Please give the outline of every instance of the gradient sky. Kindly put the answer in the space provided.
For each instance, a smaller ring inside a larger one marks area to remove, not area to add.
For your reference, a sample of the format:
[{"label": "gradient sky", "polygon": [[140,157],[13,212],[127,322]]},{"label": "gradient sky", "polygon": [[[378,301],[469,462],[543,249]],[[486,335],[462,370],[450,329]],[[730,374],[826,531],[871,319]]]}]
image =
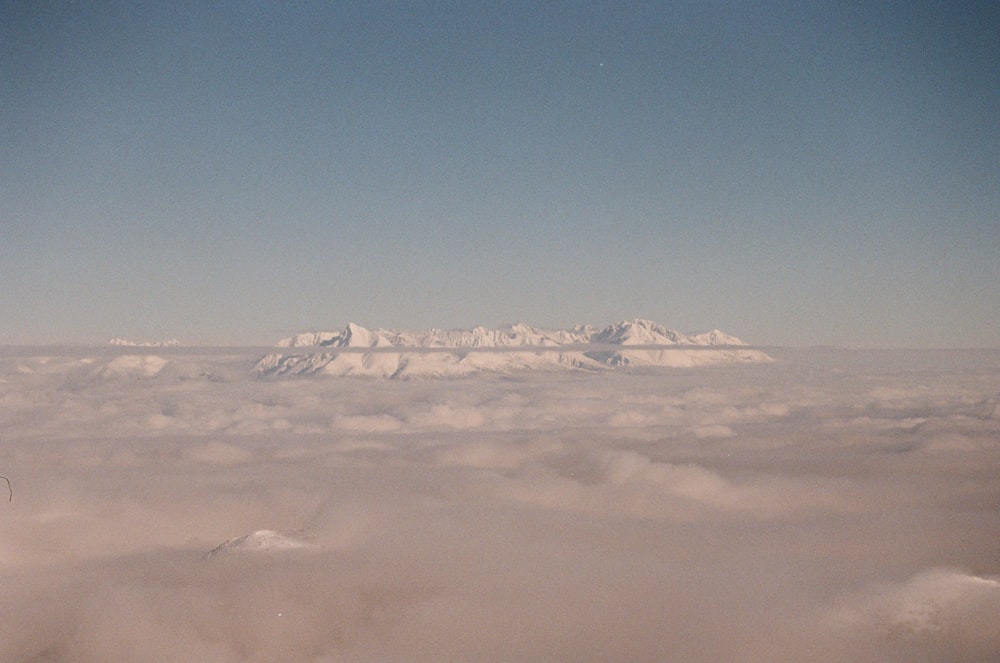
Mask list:
[{"label": "gradient sky", "polygon": [[270,343],[293,331],[339,328],[348,322],[397,328],[458,327],[519,321],[554,327],[644,316],[685,331],[717,327],[759,345],[1000,346],[1000,7],[995,2],[781,3],[743,2],[328,2],[177,2],[4,2],[0,18],[0,343],[104,341],[111,336],[205,343]]}]

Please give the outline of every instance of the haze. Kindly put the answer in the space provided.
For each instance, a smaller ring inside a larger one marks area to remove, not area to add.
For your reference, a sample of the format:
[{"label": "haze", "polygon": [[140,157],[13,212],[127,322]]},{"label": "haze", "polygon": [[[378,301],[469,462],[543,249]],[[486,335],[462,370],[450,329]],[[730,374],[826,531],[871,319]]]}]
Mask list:
[{"label": "haze", "polygon": [[176,348],[6,349],[0,359],[0,470],[12,480],[13,500],[0,503],[0,661],[599,661],[992,661],[1000,654],[1000,356],[996,351],[868,351],[768,349],[775,362],[672,369],[525,371],[447,379],[259,378],[252,369],[260,354],[236,350],[188,350]]}]

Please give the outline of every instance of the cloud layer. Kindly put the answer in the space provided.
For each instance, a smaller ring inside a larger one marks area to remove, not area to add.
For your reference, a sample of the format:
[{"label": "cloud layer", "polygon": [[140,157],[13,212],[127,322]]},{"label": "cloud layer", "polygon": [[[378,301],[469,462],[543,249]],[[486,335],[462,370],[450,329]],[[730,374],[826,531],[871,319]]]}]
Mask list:
[{"label": "cloud layer", "polygon": [[1000,355],[995,352],[913,352],[781,351],[772,364],[606,373],[571,372],[396,382],[372,379],[254,379],[254,355],[155,348],[147,351],[8,351],[0,356],[0,472],[13,480],[14,501],[0,505],[1,661],[207,661],[678,660],[693,661],[990,660],[1000,656],[1000,404]]}]

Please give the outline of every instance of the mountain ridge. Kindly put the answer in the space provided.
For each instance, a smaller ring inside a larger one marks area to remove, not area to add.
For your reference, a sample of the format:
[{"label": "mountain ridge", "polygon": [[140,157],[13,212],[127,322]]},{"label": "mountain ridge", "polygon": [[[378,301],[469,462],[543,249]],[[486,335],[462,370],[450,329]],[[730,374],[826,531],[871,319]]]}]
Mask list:
[{"label": "mountain ridge", "polygon": [[457,377],[483,373],[510,373],[531,370],[608,370],[642,368],[674,368],[774,361],[766,353],[749,347],[744,341],[720,331],[685,334],[648,320],[632,319],[599,328],[579,325],[570,329],[541,329],[522,323],[496,328],[478,327],[462,330],[432,329],[421,331],[370,330],[351,322],[341,332],[311,332],[288,337],[277,342],[278,351],[267,354],[257,362],[255,369],[259,377],[324,376],[360,376],[392,378],[431,377]]},{"label": "mountain ridge", "polygon": [[350,321],[341,332],[326,331],[301,333],[279,340],[275,347],[288,348],[371,349],[384,348],[409,349],[423,348],[462,349],[480,348],[543,347],[551,348],[576,345],[673,346],[747,346],[747,342],[716,329],[708,332],[682,333],[655,322],[638,318],[614,323],[602,328],[578,325],[569,329],[547,329],[519,323],[493,328],[478,326],[468,329],[445,330],[434,328],[418,331],[402,331],[380,328],[371,330]]}]

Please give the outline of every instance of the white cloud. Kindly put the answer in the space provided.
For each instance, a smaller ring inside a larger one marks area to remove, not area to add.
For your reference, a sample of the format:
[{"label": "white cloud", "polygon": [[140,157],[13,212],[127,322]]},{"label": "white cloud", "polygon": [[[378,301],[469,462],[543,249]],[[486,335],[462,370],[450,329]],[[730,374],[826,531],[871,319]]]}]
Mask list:
[{"label": "white cloud", "polygon": [[[935,660],[989,660],[998,656],[996,527],[1000,378],[990,361],[911,365],[890,355],[870,365],[872,353],[793,353],[771,364],[622,373],[535,373],[489,377],[409,380],[310,378],[256,380],[253,357],[156,349],[164,365],[109,355],[0,356],[0,474],[12,478],[14,500],[0,505],[1,660],[379,660],[580,660],[908,661],[924,651]],[[308,544],[309,549],[204,557],[223,542],[263,531]]]},{"label": "white cloud", "polygon": [[834,624],[848,633],[874,639],[886,639],[902,652],[931,656],[936,660],[973,661],[993,659],[1000,650],[1000,583],[996,578],[977,576],[955,568],[930,568],[919,572],[904,581],[896,583],[878,583],[842,599],[830,615]]}]

